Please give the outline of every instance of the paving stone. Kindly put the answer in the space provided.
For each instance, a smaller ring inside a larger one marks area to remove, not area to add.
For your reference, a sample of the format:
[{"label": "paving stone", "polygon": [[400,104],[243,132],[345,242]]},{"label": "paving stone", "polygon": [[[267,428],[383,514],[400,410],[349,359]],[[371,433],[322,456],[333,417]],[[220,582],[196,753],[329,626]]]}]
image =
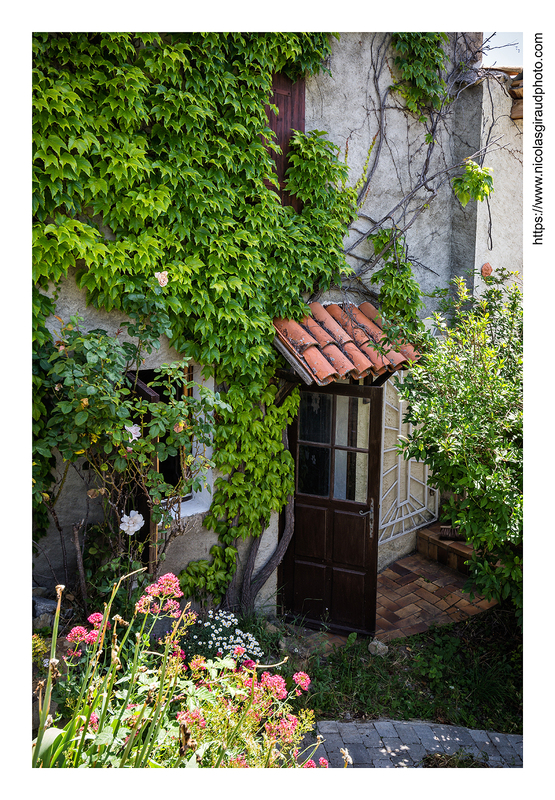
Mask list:
[{"label": "paving stone", "polygon": [[367,757],[372,763],[376,760],[382,759],[384,758],[388,758],[386,751],[385,753],[383,747],[371,746],[365,748],[367,752]]},{"label": "paving stone", "polygon": [[353,764],[364,764],[368,765],[372,763],[372,758],[370,754],[368,749],[362,744],[358,743],[353,743],[346,746],[350,756],[353,760]]},{"label": "paving stone", "polygon": [[340,749],[344,747],[344,743],[342,739],[339,735],[335,734],[329,734],[324,736],[324,742],[323,744],[328,754],[330,755],[335,752],[339,753]]},{"label": "paving stone", "polygon": [[378,721],[374,723],[374,725],[376,730],[380,736],[397,737],[397,733],[392,723],[387,721]]},{"label": "paving stone", "polygon": [[363,744],[367,747],[378,747],[382,745],[382,739],[377,731],[374,729],[370,732],[362,734],[362,740]]},{"label": "paving stone", "polygon": [[387,737],[382,737],[383,745],[388,753],[399,753],[404,748],[408,745],[404,745],[399,737]]},{"label": "paving stone", "polygon": [[337,733],[339,729],[337,721],[319,721],[317,725],[318,732],[323,734],[326,733]]},{"label": "paving stone", "polygon": [[387,758],[381,757],[373,761],[373,766],[376,768],[393,768],[394,766],[391,760]]},{"label": "paving stone", "polygon": [[338,723],[338,732],[341,737],[346,744],[355,742],[362,743],[362,735],[357,729],[354,723]]},{"label": "paving stone", "polygon": [[485,730],[469,730],[470,734],[474,741],[479,745],[483,743],[492,744],[488,734]]},{"label": "paving stone", "polygon": [[422,744],[418,743],[406,745],[407,749],[403,751],[404,756],[410,758],[413,762],[417,763],[424,758],[428,751]]},{"label": "paving stone", "polygon": [[397,723],[393,723],[399,737],[403,743],[408,744],[417,743],[421,743],[419,738],[411,725],[405,725]]}]

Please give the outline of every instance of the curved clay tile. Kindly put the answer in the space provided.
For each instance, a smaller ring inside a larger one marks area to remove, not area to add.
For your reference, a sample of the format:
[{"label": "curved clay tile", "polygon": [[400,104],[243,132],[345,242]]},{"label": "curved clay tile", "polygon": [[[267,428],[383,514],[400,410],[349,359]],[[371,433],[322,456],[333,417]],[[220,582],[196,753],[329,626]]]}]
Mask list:
[{"label": "curved clay tile", "polygon": [[324,385],[340,377],[339,372],[330,363],[320,351],[317,347],[308,347],[303,354],[303,358],[314,375],[316,380],[320,385]]},{"label": "curved clay tile", "polygon": [[339,349],[335,344],[329,344],[322,348],[324,354],[326,358],[336,370],[341,378],[345,378],[352,373],[354,378],[357,371],[355,364],[350,361]]},{"label": "curved clay tile", "polygon": [[357,380],[371,374],[377,375],[378,373],[374,367],[373,362],[369,359],[358,349],[354,343],[349,342],[344,345],[345,353],[355,366],[357,373],[353,373],[353,377]]},{"label": "curved clay tile", "polygon": [[365,301],[359,305],[359,309],[379,327],[382,328],[382,320],[380,315],[378,309],[369,302]]},{"label": "curved clay tile", "polygon": [[274,325],[279,332],[302,354],[308,347],[318,344],[316,340],[309,334],[296,322],[292,320],[285,320],[278,318],[274,320]]},{"label": "curved clay tile", "polygon": [[321,327],[315,319],[308,317],[304,317],[301,321],[302,326],[308,329],[309,332],[317,341],[320,346],[324,347],[329,344],[336,344],[336,341],[333,336]]},{"label": "curved clay tile", "polygon": [[346,330],[343,329],[329,313],[320,303],[315,302],[310,304],[309,305],[314,319],[324,327],[326,331],[330,333],[339,344],[343,345],[353,340]]}]

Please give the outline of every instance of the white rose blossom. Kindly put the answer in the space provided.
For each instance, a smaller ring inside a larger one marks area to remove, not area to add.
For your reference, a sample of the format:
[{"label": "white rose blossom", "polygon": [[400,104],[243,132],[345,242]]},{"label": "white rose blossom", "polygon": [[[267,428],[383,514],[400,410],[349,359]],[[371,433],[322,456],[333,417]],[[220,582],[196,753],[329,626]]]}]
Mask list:
[{"label": "white rose blossom", "polygon": [[129,432],[131,435],[130,443],[140,438],[141,438],[141,430],[139,424],[135,424],[131,426],[125,426],[125,430]]},{"label": "white rose blossom", "polygon": [[120,529],[124,531],[129,535],[132,535],[140,529],[144,524],[144,518],[139,512],[132,510],[129,515],[123,515],[121,524],[120,525]]}]

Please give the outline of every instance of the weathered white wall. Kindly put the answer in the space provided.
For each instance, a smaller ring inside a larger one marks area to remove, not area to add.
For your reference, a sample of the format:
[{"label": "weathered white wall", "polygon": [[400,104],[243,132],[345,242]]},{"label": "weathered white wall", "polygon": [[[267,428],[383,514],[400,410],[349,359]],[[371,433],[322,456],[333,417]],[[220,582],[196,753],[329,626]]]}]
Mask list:
[{"label": "weathered white wall", "polygon": [[[510,116],[513,102],[507,91],[513,79],[504,73],[491,70],[489,80],[483,85],[482,118],[482,142],[500,137],[498,149],[487,156],[484,165],[493,169],[494,191],[489,200],[489,210],[486,203],[478,203],[475,263],[478,269],[489,262],[493,269],[503,267],[508,270],[518,271],[520,284],[523,277],[523,144],[523,120],[512,120]],[[478,276],[476,289],[483,284]]]}]

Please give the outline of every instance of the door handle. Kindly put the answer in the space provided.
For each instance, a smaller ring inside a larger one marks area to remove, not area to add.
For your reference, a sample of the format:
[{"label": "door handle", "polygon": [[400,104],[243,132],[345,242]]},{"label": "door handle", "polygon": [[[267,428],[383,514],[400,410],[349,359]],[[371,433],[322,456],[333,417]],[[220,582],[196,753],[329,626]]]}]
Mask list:
[{"label": "door handle", "polygon": [[370,508],[366,511],[359,511],[359,515],[363,517],[368,516],[370,517],[369,522],[369,538],[371,539],[373,538],[374,518],[374,503],[373,498],[370,501]]}]

